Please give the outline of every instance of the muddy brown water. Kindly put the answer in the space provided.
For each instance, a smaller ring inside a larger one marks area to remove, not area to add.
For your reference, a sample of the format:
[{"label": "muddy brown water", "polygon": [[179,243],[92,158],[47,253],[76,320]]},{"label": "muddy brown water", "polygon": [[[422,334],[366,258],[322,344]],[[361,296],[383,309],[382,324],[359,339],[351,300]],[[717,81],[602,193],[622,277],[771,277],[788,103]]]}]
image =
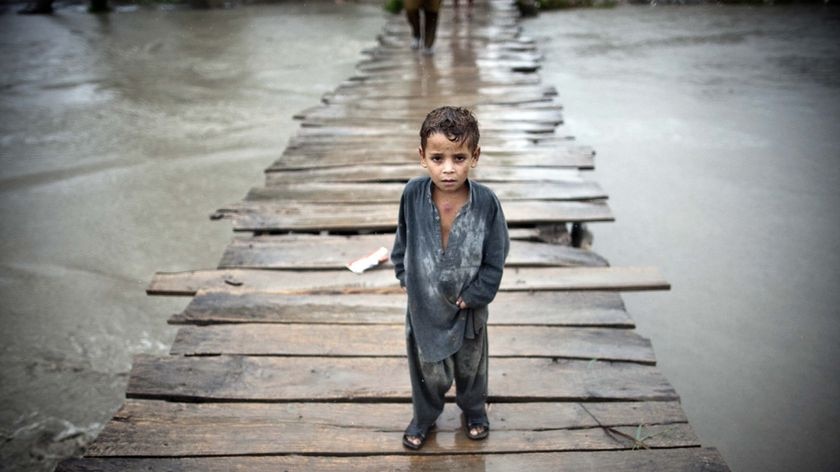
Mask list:
[{"label": "muddy brown water", "polygon": [[[185,306],[186,299],[147,297],[143,291],[153,272],[214,267],[231,236],[229,224],[207,219],[217,207],[241,199],[298,129],[291,114],[309,106],[351,74],[361,49],[371,46],[385,19],[378,6],[308,2],[201,11],[125,8],[107,16],[92,16],[73,6],[50,17],[0,16],[0,117],[0,242],[0,341],[1,467],[11,470],[47,470],[91,440],[121,404],[133,353],[166,354],[176,331],[164,321]],[[837,9],[822,7],[638,7],[546,13],[524,23],[525,33],[538,39],[547,59],[541,72],[545,83],[557,86],[567,113],[563,130],[598,150],[596,178],[610,194],[616,223],[593,225],[595,249],[618,265],[658,265],[674,285],[672,292],[625,296],[641,333],[652,338],[660,365],[682,397],[684,407],[703,444],[718,447],[734,470],[838,470],[839,384],[836,365],[840,348],[838,225],[840,72],[835,33],[840,25]]]}]

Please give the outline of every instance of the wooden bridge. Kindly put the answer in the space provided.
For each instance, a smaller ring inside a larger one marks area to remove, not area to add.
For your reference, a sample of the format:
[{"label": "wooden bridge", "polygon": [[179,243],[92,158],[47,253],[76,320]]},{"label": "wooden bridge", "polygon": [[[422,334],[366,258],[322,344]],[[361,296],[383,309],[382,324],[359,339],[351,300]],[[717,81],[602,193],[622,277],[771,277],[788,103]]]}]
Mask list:
[{"label": "wooden bridge", "polygon": [[[553,89],[539,82],[540,55],[533,41],[521,36],[517,11],[508,0],[476,4],[471,19],[448,8],[442,12],[435,56],[426,57],[410,51],[408,29],[402,16],[394,17],[358,67],[358,74],[324,97],[323,104],[299,114],[303,126],[284,152],[266,171],[266,185],[252,189],[243,200],[220,209],[210,217],[231,220],[237,232],[216,269],[156,274],[147,293],[193,297],[186,309],[169,320],[180,327],[169,356],[139,355],[134,360],[124,404],[81,458],[62,461],[58,471],[403,470],[728,471],[717,450],[701,447],[681,408],[678,395],[658,369],[650,341],[636,333],[619,291],[669,289],[655,268],[613,267],[586,246],[584,223],[613,220],[604,191],[580,171],[594,167],[594,152],[562,134],[562,111]],[[458,408],[449,404],[423,450],[410,452],[401,445],[401,434],[411,417],[409,380],[404,352],[405,299],[388,263],[358,276],[344,268],[347,262],[392,244],[399,197],[404,181],[422,173],[416,152],[420,122],[430,109],[447,103],[473,108],[482,126],[482,158],[474,177],[492,186],[502,200],[513,240],[500,293],[490,308],[490,437],[480,442],[467,440]]]}]

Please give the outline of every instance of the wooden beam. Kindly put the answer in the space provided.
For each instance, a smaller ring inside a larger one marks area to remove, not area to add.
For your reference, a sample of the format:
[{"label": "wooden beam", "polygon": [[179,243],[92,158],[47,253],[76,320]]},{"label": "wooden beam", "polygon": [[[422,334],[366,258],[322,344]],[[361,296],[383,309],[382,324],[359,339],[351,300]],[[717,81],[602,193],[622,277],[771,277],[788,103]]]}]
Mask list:
[{"label": "wooden beam", "polygon": [[[390,250],[394,242],[394,234],[339,236],[317,235],[289,235],[263,236],[248,238],[235,238],[226,248],[218,267],[219,269],[236,268],[281,269],[344,269],[349,262],[365,256],[383,247]],[[558,266],[565,267],[579,266],[600,267],[608,266],[607,261],[595,253],[587,250],[553,244],[513,240],[511,244],[510,253],[505,266],[514,267]],[[390,261],[384,261],[381,267],[392,267]]]},{"label": "wooden beam", "polygon": [[[372,169],[363,165],[350,165],[342,167],[313,168],[309,169],[292,170],[266,169],[266,186],[283,186],[295,183],[310,182],[406,182],[412,178],[427,174],[423,168],[415,163],[411,164],[383,165]],[[546,168],[529,166],[515,167],[487,166],[478,166],[472,173],[472,178],[478,181],[488,183],[495,188],[496,183],[513,182],[547,182],[570,180],[581,177],[577,169],[567,168]]]},{"label": "wooden beam", "polygon": [[[406,356],[405,327],[399,325],[243,324],[207,326],[184,326],[179,329],[170,351],[174,355],[220,355],[313,356],[346,357],[402,357]],[[649,340],[639,335],[633,330],[606,328],[581,328],[533,326],[489,326],[490,357],[536,357],[633,362],[654,365],[656,360]]]},{"label": "wooden beam", "polygon": [[[246,201],[288,201],[322,203],[370,203],[399,202],[405,183],[314,182],[292,183],[281,186],[255,187],[250,190],[245,198]],[[540,185],[535,185],[516,182],[500,182],[492,184],[491,188],[501,201],[528,200],[582,200],[605,199],[607,195],[597,182],[579,178],[563,181],[547,182]]]},{"label": "wooden beam", "polygon": [[78,472],[94,470],[100,472],[146,472],[150,470],[180,472],[226,472],[237,470],[260,472],[283,470],[314,470],[326,472],[378,472],[384,470],[410,470],[414,472],[434,472],[444,470],[456,470],[460,472],[526,471],[543,472],[570,472],[593,471],[629,472],[726,472],[730,470],[717,450],[712,448],[688,448],[611,451],[581,451],[548,453],[457,455],[397,455],[336,457],[291,455],[287,456],[178,457],[174,458],[99,458],[67,459],[59,464],[55,472]]},{"label": "wooden beam", "polygon": [[[271,454],[409,454],[401,445],[401,434],[411,415],[411,406],[403,404],[322,404],[302,403],[268,404],[226,403],[186,404],[144,400],[128,400],[86,451],[87,456],[153,456],[160,457]],[[698,442],[677,402],[665,402],[605,403],[564,403],[492,404],[488,412],[492,432],[485,442],[468,441],[464,435],[460,410],[453,404],[447,405],[427,446],[419,453],[429,455],[507,452],[603,449],[633,449],[633,441],[613,432],[619,431],[632,437],[640,424],[644,435],[653,435],[644,441],[651,448],[697,446]]]},{"label": "wooden beam", "polygon": [[[329,401],[354,402],[410,402],[410,387],[406,360],[402,358],[358,358],[233,356],[192,357],[137,355],[134,360],[126,392],[127,397],[198,401],[256,401],[260,402]],[[577,401],[645,401],[678,400],[678,395],[656,367],[633,363],[531,358],[494,358],[489,373],[489,402]]]},{"label": "wooden beam", "polygon": [[[373,270],[358,275],[347,270],[299,271],[277,270],[227,269],[223,270],[203,270],[167,273],[157,272],[146,291],[151,295],[194,295],[199,289],[235,292],[259,292],[292,295],[365,293],[401,293],[400,289],[392,270]],[[562,290],[600,290],[619,291],[666,290],[670,288],[657,269],[648,267],[578,267],[574,268],[512,268],[505,270],[500,287],[502,291]]]},{"label": "wooden beam", "polygon": [[[294,296],[251,292],[237,293],[210,291],[199,291],[182,312],[171,317],[169,322],[173,324],[258,323],[322,323],[331,325],[350,324],[389,324],[403,326],[405,322],[406,304],[405,294],[373,295],[366,294]],[[634,323],[626,311],[619,294],[610,292],[545,292],[499,292],[491,305],[489,321],[491,325],[507,326],[512,325],[634,328]]]},{"label": "wooden beam", "polygon": [[[326,204],[319,203],[268,202],[245,201],[221,215],[232,218],[234,231],[357,231],[361,230],[384,231],[392,231],[396,229],[399,205],[392,203]],[[604,200],[577,201],[515,200],[502,203],[503,208],[508,226],[526,226],[570,222],[597,222],[614,221],[614,216]]]}]

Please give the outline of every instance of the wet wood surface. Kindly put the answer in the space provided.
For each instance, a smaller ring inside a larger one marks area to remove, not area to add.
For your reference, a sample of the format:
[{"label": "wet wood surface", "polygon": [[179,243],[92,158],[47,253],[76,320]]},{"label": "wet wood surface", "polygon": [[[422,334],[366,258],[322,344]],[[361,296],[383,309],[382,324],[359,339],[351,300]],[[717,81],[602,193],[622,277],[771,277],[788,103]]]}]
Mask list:
[{"label": "wet wood surface", "polygon": [[[398,202],[405,183],[365,183],[349,182],[345,183],[333,182],[303,182],[270,187],[256,187],[251,189],[245,197],[245,201],[287,201],[325,203],[373,203]],[[566,181],[547,182],[539,185],[506,182],[493,184],[492,189],[501,201],[518,200],[580,200],[603,199],[608,196],[596,182],[582,179],[570,179]]]},{"label": "wet wood surface", "polygon": [[[398,203],[369,203],[347,204],[247,201],[243,201],[237,207],[223,213],[232,220],[234,231],[329,231],[364,230],[395,231],[398,214]],[[574,222],[605,222],[615,220],[605,201],[592,200],[590,201],[509,201],[502,204],[503,210],[509,226]]]},{"label": "wet wood surface", "polygon": [[[595,151],[566,135],[557,89],[542,83],[538,74],[542,57],[535,41],[521,36],[518,10],[507,0],[477,0],[472,17],[454,21],[448,2],[441,12],[435,56],[427,57],[410,52],[408,26],[403,16],[394,16],[358,63],[356,73],[316,104],[298,112],[299,132],[265,171],[265,184],[253,187],[243,200],[223,207],[210,217],[227,221],[238,234],[225,249],[217,269],[155,273],[147,294],[192,296],[186,307],[167,321],[180,327],[168,355],[138,355],[133,359],[124,403],[81,458],[62,461],[58,471],[401,470],[728,471],[717,450],[702,448],[680,406],[678,394],[658,368],[650,341],[638,333],[618,291],[669,289],[669,284],[654,267],[610,267],[606,259],[589,249],[569,247],[571,224],[613,220],[603,189],[582,172],[595,167]],[[451,389],[445,410],[423,450],[413,452],[401,446],[402,431],[412,416],[405,346],[406,299],[387,261],[359,276],[343,268],[346,263],[392,244],[398,203],[405,182],[426,172],[418,165],[419,126],[428,110],[451,103],[472,108],[480,122],[482,155],[471,178],[491,186],[502,201],[512,240],[500,291],[489,308],[489,439],[469,441]]]},{"label": "wet wood surface", "polygon": [[[394,242],[394,234],[376,235],[332,236],[328,235],[291,235],[263,236],[247,238],[236,238],[227,247],[217,268],[303,269],[342,269],[350,262],[368,255],[383,247],[390,251]],[[506,261],[506,266],[513,267],[558,266],[565,267],[581,266],[594,267],[607,267],[607,260],[595,253],[587,250],[566,246],[528,241],[511,241],[510,253]],[[381,267],[392,267],[389,259],[380,264]]]},{"label": "wet wood surface", "polygon": [[[226,291],[199,291],[182,312],[172,316],[168,322],[176,324],[261,323],[298,323],[335,325],[350,324],[385,324],[404,325],[406,314],[405,294],[380,294],[316,295],[298,296],[253,292],[233,293]],[[499,292],[490,307],[489,325],[603,327],[631,328],[635,326],[618,294],[609,292],[572,292],[543,291],[539,292]]]},{"label": "wet wood surface", "polygon": [[383,470],[410,470],[416,472],[455,470],[463,472],[507,472],[516,470],[542,472],[569,472],[592,471],[631,472],[725,472],[729,471],[719,452],[713,448],[690,447],[673,449],[643,449],[611,451],[582,451],[541,453],[412,455],[353,456],[346,457],[297,455],[153,458],[141,458],[103,457],[67,460],[59,465],[56,472],[77,472],[91,470],[102,472],[146,472],[150,470],[171,472],[192,471],[221,472],[240,471],[314,470],[328,472],[344,472],[349,470],[361,472],[379,472]]},{"label": "wet wood surface", "polygon": [[[130,398],[152,398],[182,401],[249,401],[272,402],[309,401],[376,402],[410,402],[410,389],[406,360],[402,358],[381,357],[377,358],[232,356],[187,357],[139,355],[134,358],[126,393]],[[678,394],[656,367],[636,363],[574,360],[546,358],[494,358],[489,373],[489,402],[572,401],[644,401],[677,400]],[[455,399],[450,391],[449,399]]]},{"label": "wet wood surface", "polygon": [[[379,166],[372,169],[363,165],[354,165],[313,169],[279,171],[273,170],[266,172],[266,186],[270,187],[313,182],[323,182],[327,183],[342,182],[406,182],[412,178],[424,175],[425,171],[417,163],[411,164]],[[474,170],[473,177],[483,183],[516,182],[531,182],[534,187],[541,185],[546,182],[564,181],[579,177],[577,170],[556,168],[524,167],[509,167],[487,166],[481,165]]]},{"label": "wet wood surface", "polygon": [[[392,270],[372,270],[359,275],[345,270],[323,270],[301,271],[244,269],[221,269],[188,271],[172,273],[158,272],[146,290],[148,295],[194,295],[199,289],[236,292],[260,292],[292,295],[368,293],[402,293]],[[504,271],[500,291],[569,290],[614,290],[618,291],[665,290],[671,288],[655,267],[572,267],[568,268],[509,268]]]},{"label": "wet wood surface", "polygon": [[[293,403],[279,404],[193,404],[182,407],[151,400],[130,400],[114,416],[120,420],[87,453],[92,456],[171,456],[249,454],[288,454],[296,451],[308,454],[406,454],[400,442],[402,427],[408,405],[334,404]],[[514,452],[526,447],[533,451],[556,451],[586,449],[631,449],[635,443],[612,432],[617,431],[633,436],[638,425],[643,425],[643,434],[651,436],[644,443],[651,448],[698,446],[698,441],[676,402],[608,403],[568,404],[560,408],[551,403],[492,404],[488,417],[495,426],[492,438],[482,442],[468,440],[464,435],[460,412],[453,404],[446,408],[428,445],[422,452],[426,454]],[[344,434],[349,428],[353,435]]]},{"label": "wet wood surface", "polygon": [[[337,357],[362,356],[404,357],[406,353],[405,342],[405,327],[398,325],[346,325],[278,324],[270,325],[248,324],[231,324],[210,326],[188,326],[180,328],[170,351],[174,355],[220,355],[321,356]],[[608,328],[587,328],[516,326],[489,326],[488,336],[493,340],[489,347],[491,357],[540,357],[634,362],[655,365],[655,357],[649,340],[639,335],[633,330],[623,330]]]}]

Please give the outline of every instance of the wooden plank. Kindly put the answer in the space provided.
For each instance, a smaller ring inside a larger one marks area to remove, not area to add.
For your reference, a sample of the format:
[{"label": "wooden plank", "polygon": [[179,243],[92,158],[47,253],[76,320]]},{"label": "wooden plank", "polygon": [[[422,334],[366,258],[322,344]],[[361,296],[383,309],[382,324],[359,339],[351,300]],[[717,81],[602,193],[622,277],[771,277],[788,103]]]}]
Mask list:
[{"label": "wooden plank", "polygon": [[[422,123],[425,117],[432,107],[426,106],[415,108],[384,109],[358,107],[351,104],[347,106],[324,106],[309,110],[299,118],[307,120],[319,120],[326,122],[344,120],[366,120],[373,123],[379,121],[402,120]],[[509,121],[541,123],[556,125],[563,123],[563,115],[559,110],[543,109],[528,109],[504,107],[504,109],[493,107],[484,108],[479,106],[473,106],[471,110],[481,124],[486,121],[505,122]],[[461,106],[470,106],[465,103]]]},{"label": "wooden plank", "polygon": [[[404,294],[378,295],[367,295],[355,294],[338,296],[326,295],[293,296],[250,292],[236,293],[209,291],[199,291],[183,311],[171,317],[169,322],[175,324],[189,323],[202,324],[225,323],[310,323],[345,324],[384,324],[405,325],[406,300]],[[489,321],[490,325],[527,325],[634,328],[634,323],[625,310],[620,294],[608,292],[499,292],[491,305]]]},{"label": "wooden plank", "polygon": [[[364,148],[375,144],[377,149],[389,149],[394,150],[417,149],[420,143],[419,134],[409,135],[403,134],[399,136],[377,136],[375,142],[365,136],[343,135],[304,135],[291,138],[288,143],[288,148],[317,153],[334,152],[336,148],[342,148],[349,152],[364,153]],[[593,152],[591,148],[576,144],[572,138],[560,135],[509,134],[502,135],[482,135],[480,142],[483,152],[499,152],[536,150],[575,146]]]},{"label": "wooden plank", "polygon": [[377,472],[385,470],[410,470],[414,472],[427,472],[447,470],[457,470],[461,472],[505,472],[518,470],[540,472],[571,472],[594,471],[633,472],[726,472],[730,470],[717,450],[712,448],[688,448],[610,451],[579,451],[546,453],[459,455],[401,455],[334,457],[293,455],[281,456],[182,457],[178,458],[71,458],[60,463],[55,472],[77,472],[94,470],[100,472],[146,472],[150,470],[178,472],[219,472],[240,471],[314,470],[326,472]]},{"label": "wooden plank", "polygon": [[[253,187],[245,197],[245,201],[264,201],[269,200],[326,203],[348,203],[352,202],[365,203],[399,202],[404,187],[404,183],[312,182],[292,183],[283,186],[261,187]],[[608,198],[606,194],[597,182],[581,179],[565,181],[549,182],[537,186],[515,182],[502,182],[494,183],[491,188],[501,201],[524,200],[587,200]]]},{"label": "wooden plank", "polygon": [[[320,356],[339,357],[404,357],[406,352],[405,327],[397,325],[247,324],[242,323],[207,326],[184,326],[179,329],[170,351],[174,355],[220,355]],[[633,362],[655,366],[656,360],[649,340],[639,335],[633,330],[606,328],[587,328],[516,326],[489,326],[490,357],[536,357]]]},{"label": "wooden plank", "polygon": [[[340,401],[345,402],[410,401],[410,388],[406,360],[401,358],[367,358],[231,356],[191,357],[137,355],[134,360],[126,392],[128,398],[152,398],[173,400],[290,402],[295,401]],[[679,397],[657,367],[633,363],[531,358],[494,358],[489,373],[489,402],[576,401],[630,401],[675,400]]]},{"label": "wooden plank", "polygon": [[[392,270],[372,270],[359,275],[349,271],[323,270],[301,271],[241,269],[224,269],[220,270],[200,270],[168,273],[157,272],[147,289],[148,295],[194,295],[198,289],[224,291],[235,293],[257,292],[293,295],[371,293],[402,293]],[[500,291],[563,290],[602,290],[617,291],[666,290],[671,287],[655,267],[575,267],[571,268],[512,268],[505,270],[500,287]]]},{"label": "wooden plank", "polygon": [[[410,406],[397,404],[314,404],[308,403],[270,404],[181,404],[144,400],[128,400],[86,451],[88,456],[178,456],[304,453],[311,454],[408,454],[401,444],[401,432],[411,415]],[[573,403],[491,404],[488,413],[493,430],[486,442],[469,441],[464,437],[460,410],[453,404],[447,405],[423,454],[459,453],[520,452],[515,447],[528,451],[554,451],[568,449],[628,449],[633,447],[632,441],[619,435],[612,439],[598,424],[626,433],[641,424],[644,434],[657,434],[644,442],[650,447],[697,446],[697,440],[677,402],[617,402],[581,405]]]},{"label": "wooden plank", "polygon": [[[353,165],[342,167],[279,171],[270,169],[266,171],[266,186],[283,186],[294,183],[313,182],[406,182],[412,178],[428,174],[418,163],[397,165],[379,165],[373,168],[363,165]],[[579,173],[576,169],[564,168],[516,167],[484,166],[480,165],[471,172],[472,176],[475,180],[490,184],[494,187],[496,183],[511,182],[550,182],[575,178]]]},{"label": "wooden plank", "polygon": [[474,107],[484,105],[515,105],[545,102],[553,103],[556,91],[540,84],[500,85],[484,85],[468,90],[459,89],[446,91],[437,87],[421,90],[412,90],[404,85],[396,84],[375,86],[361,82],[348,82],[342,84],[333,92],[324,95],[321,100],[327,104],[357,104],[361,108],[371,109],[380,106],[400,106],[411,108],[433,109],[448,104],[456,103]]},{"label": "wooden plank", "polygon": [[[221,213],[232,219],[234,231],[357,231],[362,230],[385,231],[395,231],[399,205],[392,203],[330,204],[286,202],[263,202],[245,201],[232,211]],[[614,218],[606,202],[600,200],[580,201],[528,201],[504,201],[503,208],[508,226],[523,226],[567,222],[594,222],[613,221]]]},{"label": "wooden plank", "polygon": [[[301,129],[314,128],[346,128],[350,129],[361,128],[381,127],[386,132],[391,129],[403,129],[409,123],[417,128],[422,122],[422,120],[413,120],[409,122],[379,121],[349,118],[343,119],[338,118],[334,119],[303,120]],[[510,131],[534,134],[547,134],[552,133],[557,125],[556,123],[527,122],[507,122],[503,120],[497,120],[487,119],[481,122],[481,131],[491,133],[495,131],[512,132]]]},{"label": "wooden plank", "polygon": [[[336,236],[316,235],[285,235],[244,238],[236,238],[227,246],[217,268],[304,269],[342,269],[350,262],[365,256],[383,247],[389,250],[393,245],[395,236],[391,234],[379,235]],[[526,241],[511,241],[510,253],[506,261],[506,266],[513,267],[557,266],[568,267],[578,266],[603,267],[608,265],[604,258],[588,250],[559,245]],[[381,267],[392,267],[389,260],[382,263]]]},{"label": "wooden plank", "polygon": [[[405,164],[420,165],[416,147],[407,147],[396,151],[388,150],[380,151],[368,148],[367,153],[341,152],[340,147],[325,153],[314,153],[306,151],[287,149],[284,154],[268,167],[267,171],[351,166],[363,161],[366,166]],[[577,149],[563,148],[561,149],[519,150],[494,154],[482,153],[481,162],[492,166],[507,167],[524,166],[590,169],[595,166],[592,151],[585,149]]]}]

